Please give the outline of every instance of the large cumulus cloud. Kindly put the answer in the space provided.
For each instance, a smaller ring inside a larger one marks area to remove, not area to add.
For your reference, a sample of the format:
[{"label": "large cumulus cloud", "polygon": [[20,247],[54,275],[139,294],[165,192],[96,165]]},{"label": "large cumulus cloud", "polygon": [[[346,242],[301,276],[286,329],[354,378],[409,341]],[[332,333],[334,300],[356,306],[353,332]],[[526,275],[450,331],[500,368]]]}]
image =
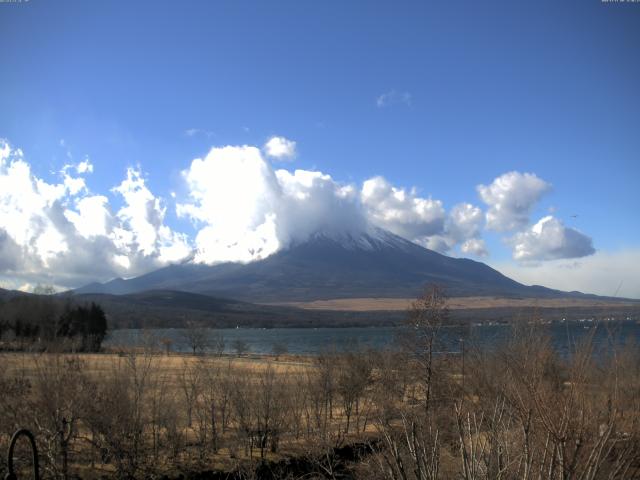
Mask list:
[{"label": "large cumulus cloud", "polygon": [[469,203],[462,203],[453,207],[446,223],[446,232],[450,247],[458,243],[461,244],[460,249],[462,253],[485,257],[488,253],[485,243],[481,236],[482,229],[484,225],[484,215],[480,208]]},{"label": "large cumulus cloud", "polygon": [[205,158],[196,158],[183,173],[189,192],[189,201],[177,205],[177,215],[193,220],[198,230],[195,240],[197,262],[212,263],[227,261],[246,262],[269,256],[281,247],[276,233],[275,214],[281,194],[280,186],[274,172],[263,158],[258,148],[249,146],[227,147],[213,148]]},{"label": "large cumulus cloud", "polygon": [[344,184],[319,171],[274,169],[257,148],[252,146],[213,147],[205,157],[195,159],[183,173],[188,190],[188,199],[177,206],[178,215],[193,222],[197,231],[195,238],[195,262],[211,264],[225,261],[248,262],[266,257],[292,244],[305,241],[314,233],[319,232],[336,237],[371,232],[374,227],[380,227],[431,248],[446,252],[460,243],[467,254],[485,254],[484,245],[480,238],[480,225],[483,221],[482,213],[478,208],[468,204],[457,206],[448,217],[441,201],[418,195],[416,191],[393,186],[383,177],[374,177],[364,181],[362,185]]},{"label": "large cumulus cloud", "polygon": [[446,216],[442,202],[431,198],[420,198],[415,191],[394,187],[382,177],[378,176],[365,181],[362,187],[361,196],[362,202],[371,221],[379,226],[411,240],[427,242],[428,238],[442,233]]},{"label": "large cumulus cloud", "polygon": [[354,185],[337,183],[330,175],[315,171],[297,170],[291,173],[286,170],[277,170],[276,175],[280,184],[283,194],[281,207],[279,211],[279,232],[281,240],[284,244],[306,241],[312,233],[323,232],[331,236],[337,237],[347,234],[352,235],[370,230],[370,224],[366,218],[360,202],[358,189]]},{"label": "large cumulus cloud", "polygon": [[305,241],[310,235],[318,231],[336,235],[351,231],[363,232],[369,227],[360,208],[357,192],[353,186],[340,184],[322,172],[297,170],[292,173],[286,170],[274,170],[262,156],[260,150],[251,146],[228,146],[211,149],[205,158],[195,159],[183,174],[189,190],[189,201],[177,205],[178,215],[193,220],[198,232],[195,238],[196,262],[213,264],[224,261],[248,262],[264,258],[293,243]]},{"label": "large cumulus cloud", "polygon": [[442,226],[436,234],[425,237],[419,243],[428,248],[443,253],[448,253],[458,245],[460,246],[460,252],[466,255],[483,256],[489,255],[484,241],[481,237],[482,229],[484,225],[484,214],[480,208],[469,203],[461,203],[456,205],[446,214]]},{"label": "large cumulus cloud", "polygon": [[[576,258],[591,255],[595,252],[591,238],[576,230],[565,226],[560,219],[550,216],[545,216],[534,225],[530,225],[530,217],[537,203],[551,188],[550,184],[532,173],[524,173],[513,171],[504,174],[494,179],[490,186],[480,185],[476,188],[481,198],[489,207],[486,213],[486,226],[490,229],[503,232],[516,232],[503,240],[512,248],[512,255],[515,260],[526,262]],[[470,243],[466,242],[461,249],[464,251]]]},{"label": "large cumulus cloud", "polygon": [[123,207],[114,213],[106,196],[90,194],[83,176],[72,176],[73,169],[79,175],[91,173],[93,168],[87,159],[73,168],[68,165],[61,170],[59,183],[49,183],[35,175],[21,150],[12,148],[6,140],[0,140],[0,277],[7,283],[23,282],[32,284],[40,282],[53,283],[63,286],[76,286],[86,281],[111,278],[118,275],[132,276],[185,257],[190,253],[187,238],[171,231],[164,223],[165,207],[147,188],[138,170],[130,169],[125,180],[113,192],[123,197]]},{"label": "large cumulus cloud", "polygon": [[[188,194],[176,204],[178,217],[189,219],[196,228],[193,237],[174,231],[166,222],[167,208],[164,201],[150,191],[139,168],[129,168],[123,180],[106,194],[90,192],[84,177],[94,171],[88,158],[76,165],[64,165],[59,181],[50,183],[35,176],[20,150],[12,149],[6,141],[0,147],[0,281],[12,278],[28,283],[44,282],[73,287],[94,280],[104,280],[117,276],[131,277],[170,263],[191,259],[198,263],[248,262],[264,258],[297,242],[303,242],[318,231],[337,237],[369,233],[376,227],[384,228],[411,240],[444,252],[460,245],[462,252],[481,255],[483,248],[478,229],[479,209],[467,204],[455,207],[448,216],[441,201],[420,195],[414,190],[394,186],[382,177],[374,177],[360,184],[344,184],[319,171],[275,169],[265,157],[265,151],[253,146],[228,146],[212,148],[205,157],[194,159],[182,174]],[[122,199],[122,207],[113,208],[113,197]]]},{"label": "large cumulus cloud", "polygon": [[546,216],[541,219],[529,229],[518,233],[509,241],[513,248],[513,259],[524,261],[535,260],[545,260],[568,259],[588,256],[596,252],[591,238],[575,229],[566,226],[558,219],[552,216]]},{"label": "large cumulus cloud", "polygon": [[479,185],[477,189],[482,201],[489,206],[486,216],[487,227],[497,231],[505,231],[516,230],[526,227],[529,222],[529,217],[534,206],[546,192],[550,190],[552,186],[532,173],[523,173],[512,171],[495,178],[489,186]]}]

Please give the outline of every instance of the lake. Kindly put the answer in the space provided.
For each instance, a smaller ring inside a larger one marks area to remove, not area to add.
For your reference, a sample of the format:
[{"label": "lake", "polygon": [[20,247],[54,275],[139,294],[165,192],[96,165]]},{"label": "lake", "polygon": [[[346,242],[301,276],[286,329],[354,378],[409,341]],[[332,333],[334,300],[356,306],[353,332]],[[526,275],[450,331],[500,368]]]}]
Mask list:
[{"label": "lake", "polygon": [[[275,344],[285,346],[290,354],[312,355],[331,350],[344,351],[356,348],[369,348],[380,349],[392,347],[400,327],[354,327],[352,328],[283,328],[263,329],[251,328],[217,329],[210,331],[223,335],[226,353],[234,353],[233,343],[238,340],[245,342],[250,353],[262,354],[271,353]],[[593,332],[595,344],[603,347],[612,341],[617,344],[640,340],[640,324],[630,321],[596,323],[585,321],[557,322],[537,327],[549,333],[554,349],[565,355],[586,335]],[[512,327],[502,324],[456,327],[446,327],[441,329],[439,347],[443,352],[460,352],[463,338],[467,346],[475,345],[488,348],[496,345],[509,335]],[[123,348],[150,346],[161,349],[163,340],[171,340],[171,350],[177,352],[188,352],[190,348],[183,329],[159,329],[147,330],[130,329],[112,331],[104,343],[104,347]]]}]

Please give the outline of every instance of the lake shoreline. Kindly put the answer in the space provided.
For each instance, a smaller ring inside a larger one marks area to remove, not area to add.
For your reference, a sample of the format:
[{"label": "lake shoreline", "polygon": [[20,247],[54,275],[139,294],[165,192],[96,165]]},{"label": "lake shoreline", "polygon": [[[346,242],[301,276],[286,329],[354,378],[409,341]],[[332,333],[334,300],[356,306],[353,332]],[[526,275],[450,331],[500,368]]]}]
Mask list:
[{"label": "lake shoreline", "polygon": [[[394,342],[402,328],[398,326],[365,326],[361,327],[328,327],[256,328],[246,327],[214,329],[201,329],[208,335],[220,335],[225,343],[221,351],[226,355],[237,353],[234,349],[241,341],[243,348],[240,353],[261,355],[276,353],[283,355],[315,355],[330,351],[339,352],[356,349],[385,349],[394,348]],[[635,320],[608,320],[585,319],[576,321],[512,322],[492,322],[461,325],[448,325],[442,328],[440,340],[443,352],[457,353],[461,350],[461,341],[468,345],[489,346],[497,344],[505,338],[513,325],[537,328],[550,333],[556,348],[563,353],[570,350],[578,341],[595,328],[596,343],[602,343],[615,336],[621,344],[631,338],[640,339],[640,324]],[[111,331],[103,344],[103,348],[113,350],[135,348],[145,348],[174,353],[185,353],[191,351],[186,336],[190,329],[168,328],[164,329],[120,329]],[[201,350],[205,353],[212,350],[205,347]]]}]

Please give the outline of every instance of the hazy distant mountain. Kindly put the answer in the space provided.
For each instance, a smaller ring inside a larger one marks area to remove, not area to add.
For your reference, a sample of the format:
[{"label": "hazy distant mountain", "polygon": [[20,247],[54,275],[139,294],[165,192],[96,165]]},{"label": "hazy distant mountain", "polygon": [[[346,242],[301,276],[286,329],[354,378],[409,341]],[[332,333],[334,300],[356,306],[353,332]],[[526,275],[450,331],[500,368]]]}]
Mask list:
[{"label": "hazy distant mountain", "polygon": [[120,295],[159,289],[181,291],[258,302],[274,302],[363,297],[414,297],[426,283],[433,282],[446,286],[449,296],[480,296],[484,295],[538,297],[581,295],[576,292],[570,294],[537,286],[525,286],[503,275],[485,264],[468,259],[448,257],[417,245],[387,231],[377,229],[369,233],[357,235],[338,235],[316,234],[307,241],[290,247],[262,260],[246,264],[226,263],[213,266],[189,263],[169,266],[133,279],[116,279],[104,284],[94,283],[76,290],[78,294],[97,293]]},{"label": "hazy distant mountain", "polygon": [[0,288],[0,301],[5,301],[17,296],[20,296],[27,295],[27,293],[21,291],[15,290],[8,290]]}]

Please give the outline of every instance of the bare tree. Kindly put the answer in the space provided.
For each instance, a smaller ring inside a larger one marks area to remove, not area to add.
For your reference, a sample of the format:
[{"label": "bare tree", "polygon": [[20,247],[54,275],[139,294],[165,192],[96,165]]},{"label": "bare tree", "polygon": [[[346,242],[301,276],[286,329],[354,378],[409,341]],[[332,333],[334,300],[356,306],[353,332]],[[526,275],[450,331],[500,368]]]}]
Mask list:
[{"label": "bare tree", "polygon": [[[440,328],[448,319],[447,301],[442,289],[434,284],[426,287],[422,295],[412,303],[407,313],[407,319],[398,340],[403,351],[396,355],[397,359],[404,359],[405,369],[410,371],[414,379],[412,383],[419,388],[415,400],[416,405],[410,404],[402,404],[398,405],[383,392],[377,395],[378,407],[376,424],[382,440],[382,445],[377,456],[379,468],[384,471],[386,477],[395,480],[436,480],[441,475],[441,458],[442,442],[440,418],[440,411],[434,411],[433,399],[436,380],[443,382],[438,378],[434,356]],[[394,373],[394,366],[383,363],[379,378],[392,387],[390,393],[396,391],[403,400],[407,384],[397,383],[390,378]]]},{"label": "bare tree", "polygon": [[328,352],[323,352],[315,358],[316,371],[309,375],[310,385],[310,390],[315,408],[314,409],[314,414],[316,421],[316,427],[320,432],[323,438],[328,432],[329,423],[333,418],[334,397],[336,392],[336,375],[337,366],[336,362],[337,354]]},{"label": "bare tree", "polygon": [[239,339],[237,339],[233,341],[232,346],[238,356],[241,356],[249,352],[250,348],[249,349],[249,345],[245,340]]},{"label": "bare tree", "polygon": [[258,375],[258,381],[256,387],[256,396],[254,397],[253,408],[256,412],[257,428],[256,432],[259,436],[260,459],[264,458],[265,449],[269,442],[271,451],[275,453],[278,448],[280,438],[286,428],[289,413],[287,406],[285,375],[278,375],[270,364],[267,368]]},{"label": "bare tree", "polygon": [[223,426],[228,407],[228,392],[224,369],[217,364],[203,359],[197,364],[200,371],[201,396],[198,397],[197,404],[201,425],[204,429],[200,436],[203,443],[208,443],[215,454],[220,447],[221,440],[224,430]]},{"label": "bare tree", "polygon": [[171,415],[175,416],[175,394],[171,388],[171,381],[168,375],[164,371],[164,364],[156,365],[155,373],[151,376],[149,383],[149,393],[147,401],[150,427],[151,446],[153,457],[156,462],[159,460],[162,441],[163,431],[166,431],[171,420]]},{"label": "bare tree", "polygon": [[[130,355],[116,359],[110,373],[96,380],[96,388],[87,407],[85,418],[87,429],[95,434],[92,441],[101,453],[103,462],[111,462],[115,463],[116,475],[120,478],[134,478],[144,466],[148,451],[148,436],[145,434],[150,421],[147,408],[148,400],[153,383],[152,378],[155,371],[154,356],[148,352],[144,355]],[[152,468],[154,464],[147,464]]]},{"label": "bare tree", "polygon": [[224,336],[218,331],[210,332],[209,347],[214,355],[218,356],[222,356],[224,352],[226,346]]},{"label": "bare tree", "polygon": [[[337,385],[337,390],[342,400],[343,412],[346,418],[344,433],[348,435],[351,423],[354,412],[358,420],[360,409],[360,402],[367,388],[371,382],[372,366],[368,356],[363,352],[357,350],[338,356],[336,359],[338,364]],[[356,421],[356,429],[359,428]]]},{"label": "bare tree", "polygon": [[189,347],[194,355],[204,352],[210,344],[210,338],[209,331],[205,328],[190,325],[182,331],[182,337],[187,346]]},{"label": "bare tree", "polygon": [[84,365],[78,356],[68,356],[55,353],[41,355],[36,360],[33,387],[33,394],[30,404],[33,417],[33,423],[48,461],[44,463],[45,468],[55,477],[65,479],[69,478],[70,453],[72,444],[78,436],[79,422],[89,400],[91,388],[83,373]]},{"label": "bare tree", "polygon": [[192,428],[193,418],[193,410],[197,400],[201,387],[202,375],[203,371],[198,364],[191,361],[190,359],[186,358],[183,362],[178,378],[178,384],[181,392],[182,392],[185,403],[185,408],[187,416],[187,426]]},{"label": "bare tree", "polygon": [[511,339],[503,347],[474,356],[469,395],[476,401],[464,404],[460,401],[455,404],[462,478],[469,480],[478,478],[566,480],[576,478],[592,480],[603,478],[609,479],[638,478],[640,432],[638,428],[640,413],[635,402],[622,401],[620,384],[638,384],[637,369],[621,369],[621,360],[614,347],[609,347],[607,356],[595,361],[593,335],[588,335],[583,343],[572,350],[568,358],[561,358],[553,348],[548,334],[537,326],[514,327]]},{"label": "bare tree", "polygon": [[434,380],[434,354],[439,333],[442,326],[448,319],[447,299],[442,288],[437,285],[428,285],[422,295],[415,300],[410,306],[404,328],[400,337],[401,345],[409,354],[417,367],[417,373],[422,389],[421,394],[425,412],[428,413],[432,400]]}]

